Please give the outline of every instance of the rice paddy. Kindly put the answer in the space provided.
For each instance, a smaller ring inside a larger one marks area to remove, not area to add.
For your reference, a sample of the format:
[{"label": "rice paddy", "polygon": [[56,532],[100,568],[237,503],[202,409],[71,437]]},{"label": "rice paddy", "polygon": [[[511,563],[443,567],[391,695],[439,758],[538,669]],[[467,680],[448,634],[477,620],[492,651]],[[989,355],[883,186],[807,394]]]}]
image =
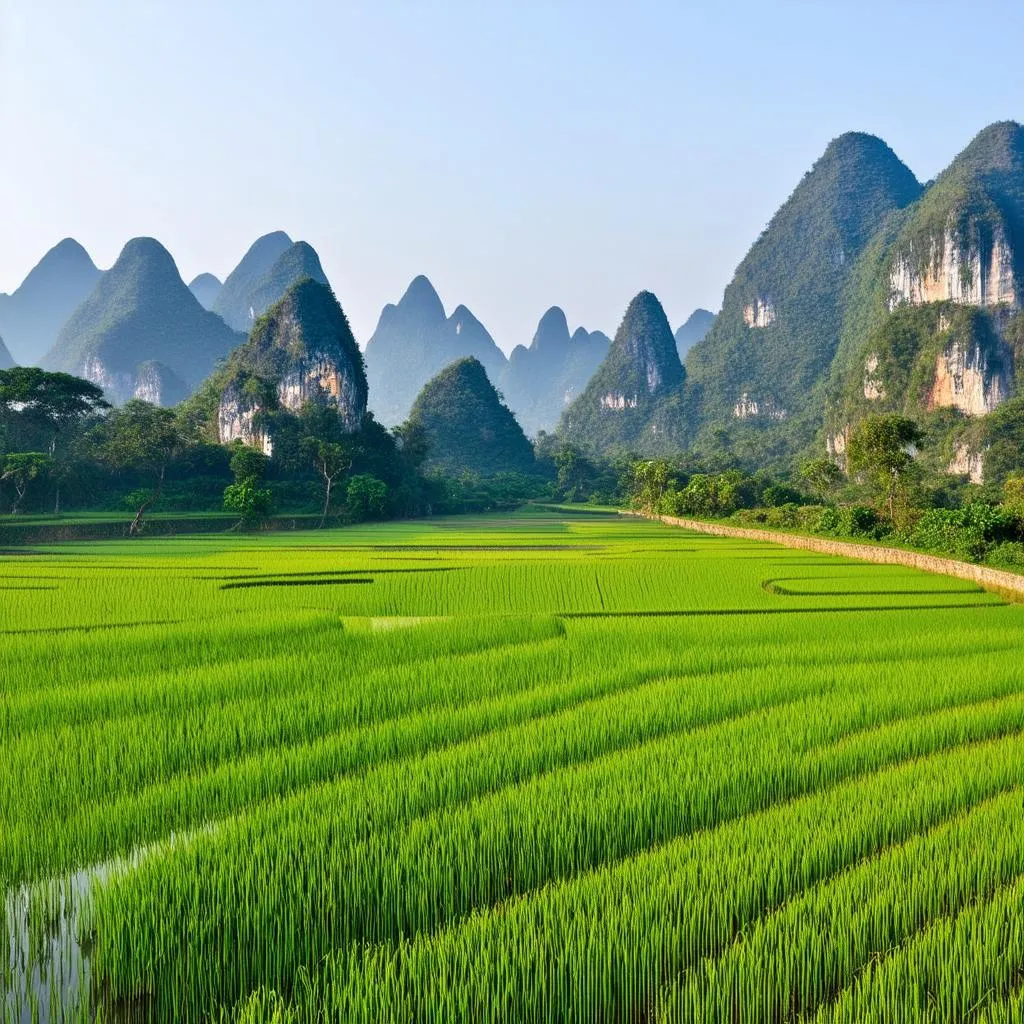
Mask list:
[{"label": "rice paddy", "polygon": [[7,925],[0,932],[0,1021],[21,1024],[43,1021],[331,1022],[632,1023],[1019,1022],[1024,997],[1024,608],[958,579],[702,535],[636,519],[535,510],[511,516],[378,525],[337,531],[68,544],[0,554],[0,877]]}]

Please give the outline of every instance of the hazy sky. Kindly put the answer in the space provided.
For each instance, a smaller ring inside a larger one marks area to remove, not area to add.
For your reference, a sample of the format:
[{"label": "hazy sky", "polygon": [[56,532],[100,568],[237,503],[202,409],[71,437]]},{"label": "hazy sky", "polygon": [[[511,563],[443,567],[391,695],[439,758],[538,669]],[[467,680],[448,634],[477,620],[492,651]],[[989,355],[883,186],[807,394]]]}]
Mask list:
[{"label": "hazy sky", "polygon": [[717,310],[723,289],[746,250],[832,136],[853,128],[881,135],[923,180],[933,176],[988,122],[1024,118],[1024,5],[1011,2],[830,0],[663,2],[299,0],[0,0],[0,291],[11,291],[47,248],[66,235],[75,236],[105,268],[130,236],[153,234],[171,250],[186,281],[203,270],[225,276],[257,235],[279,228],[313,244],[362,344],[369,338],[383,303],[396,300],[417,272],[430,276],[448,309],[466,303],[505,349],[528,340],[546,307],[560,303],[572,324],[613,332],[631,295],[646,287],[660,296],[674,327],[698,304]]}]

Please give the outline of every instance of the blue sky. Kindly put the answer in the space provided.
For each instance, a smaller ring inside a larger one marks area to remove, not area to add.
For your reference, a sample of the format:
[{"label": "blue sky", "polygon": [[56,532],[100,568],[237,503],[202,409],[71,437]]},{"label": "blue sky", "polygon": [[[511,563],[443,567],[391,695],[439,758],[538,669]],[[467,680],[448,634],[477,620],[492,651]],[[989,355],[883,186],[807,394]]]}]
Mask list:
[{"label": "blue sky", "polygon": [[630,297],[644,287],[657,293],[675,327],[698,304],[715,309],[738,261],[832,136],[853,128],[881,135],[923,180],[933,176],[987,123],[1024,117],[1024,5],[1007,2],[657,2],[312,0],[0,0],[0,291],[11,291],[47,248],[66,234],[79,238],[102,267],[112,263],[126,238],[150,233],[169,246],[186,280],[205,269],[224,277],[256,236],[279,227],[314,244],[361,343],[366,343],[383,303],[396,300],[417,272],[430,276],[450,311],[459,301],[469,306],[506,350],[528,340],[546,307],[560,303],[572,324],[613,332]]}]

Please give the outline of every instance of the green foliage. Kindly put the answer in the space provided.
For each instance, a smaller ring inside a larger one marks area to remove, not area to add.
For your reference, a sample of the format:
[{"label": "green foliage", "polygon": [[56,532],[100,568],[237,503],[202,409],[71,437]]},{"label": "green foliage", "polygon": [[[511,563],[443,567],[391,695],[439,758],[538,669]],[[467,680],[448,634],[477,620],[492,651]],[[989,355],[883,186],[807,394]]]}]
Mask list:
[{"label": "green foliage", "polygon": [[681,363],[669,323],[659,300],[649,292],[641,292],[631,302],[606,356],[581,393],[564,412],[558,430],[560,440],[594,455],[608,456],[627,451],[647,455],[659,455],[680,450],[686,435],[687,420],[683,392],[686,375]]},{"label": "green foliage", "polygon": [[350,479],[346,491],[346,512],[353,521],[361,522],[383,518],[387,507],[388,489],[386,483],[369,474],[357,474]]},{"label": "green foliage", "polygon": [[465,471],[483,476],[504,472],[529,473],[536,469],[533,448],[512,414],[505,405],[489,380],[482,364],[472,357],[453,362],[426,384],[414,403],[409,419],[410,429],[418,430],[426,449],[425,468],[456,476]]},{"label": "green foliage", "polygon": [[12,514],[18,513],[30,484],[45,473],[51,464],[51,456],[45,453],[35,452],[19,452],[6,455],[0,463],[0,481],[9,483],[14,491],[15,497],[11,510]]},{"label": "green foliage", "polygon": [[829,458],[820,457],[813,459],[806,460],[800,464],[800,475],[803,480],[819,498],[827,499],[837,487],[842,479],[842,473],[838,466]]},{"label": "green foliage", "polygon": [[249,483],[258,484],[263,478],[267,470],[270,460],[263,452],[237,441],[231,447],[232,451],[229,466],[237,484]]},{"label": "green foliage", "polygon": [[923,434],[913,421],[901,416],[891,414],[867,417],[852,432],[847,448],[847,462],[851,473],[864,473],[872,482],[887,504],[890,520],[894,519],[896,499],[905,496],[905,479],[914,462],[913,451],[923,442]]},{"label": "green foliage", "polygon": [[245,477],[227,487],[224,492],[224,509],[240,516],[239,526],[250,528],[260,525],[269,518],[273,510],[273,498],[270,489],[258,487],[257,478]]},{"label": "green foliage", "polygon": [[[769,400],[789,414],[786,422],[765,425],[770,432],[788,435],[790,448],[815,430],[796,431],[794,421],[807,411],[819,420],[823,406],[823,381],[835,355],[848,302],[848,282],[861,254],[892,214],[917,199],[921,187],[910,172],[879,138],[852,132],[833,141],[752,247],[724,294],[722,310],[707,337],[690,351],[686,365],[699,396],[704,428],[732,421],[733,408],[742,393],[748,393],[762,405]],[[758,301],[771,301],[777,319],[767,327],[748,327],[744,320],[744,308]]]}]

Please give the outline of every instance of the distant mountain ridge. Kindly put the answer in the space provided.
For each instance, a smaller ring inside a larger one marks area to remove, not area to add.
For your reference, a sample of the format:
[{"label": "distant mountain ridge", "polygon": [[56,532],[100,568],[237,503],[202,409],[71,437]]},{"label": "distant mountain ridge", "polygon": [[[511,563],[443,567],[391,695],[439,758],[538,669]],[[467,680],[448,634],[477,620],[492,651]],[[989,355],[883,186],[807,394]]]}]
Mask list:
[{"label": "distant mountain ridge", "polygon": [[715,314],[703,308],[697,308],[689,317],[675,332],[675,339],[680,359],[685,361],[686,355],[693,345],[703,340],[713,325],[716,318]]},{"label": "distant mountain ridge", "polygon": [[370,394],[370,407],[377,419],[386,426],[393,427],[408,418],[413,403],[423,386],[442,369],[460,358],[473,357],[481,364],[492,382],[500,380],[506,361],[504,354],[484,327],[466,306],[460,305],[448,316],[437,292],[425,276],[419,275],[411,283],[398,303],[385,305],[375,330],[366,347],[365,355]]},{"label": "distant mountain ridge", "polygon": [[45,368],[77,374],[101,386],[114,403],[138,396],[156,404],[174,404],[191,392],[242,339],[217,316],[203,309],[180,277],[172,256],[153,238],[137,238],[127,242],[114,266],[100,277],[92,292],[67,321],[42,363]]},{"label": "distant mountain ridge", "polygon": [[499,380],[499,386],[509,406],[527,434],[535,436],[541,431],[551,432],[556,428],[562,412],[586,385],[608,352],[611,342],[601,331],[589,332],[580,326],[571,336],[564,312],[557,305],[546,312],[539,323],[530,347],[518,345],[512,352]]},{"label": "distant mountain ridge", "polygon": [[217,293],[212,308],[232,329],[247,333],[255,321],[275,303],[280,300],[291,286],[303,278],[311,278],[325,285],[329,284],[316,253],[307,242],[294,242],[284,231],[276,231],[261,237],[253,243],[234,270],[230,273]]},{"label": "distant mountain ridge", "polygon": [[0,338],[0,370],[7,369],[15,365],[14,361],[9,352],[2,338]]},{"label": "distant mountain ridge", "polygon": [[187,286],[200,303],[204,309],[211,310],[222,287],[222,283],[215,275],[208,273],[203,273],[194,278]]},{"label": "distant mountain ridge", "polygon": [[74,239],[66,238],[47,252],[13,294],[0,294],[0,333],[6,340],[11,356],[23,365],[36,365],[51,348],[62,326],[93,289],[101,274],[84,248]]}]

